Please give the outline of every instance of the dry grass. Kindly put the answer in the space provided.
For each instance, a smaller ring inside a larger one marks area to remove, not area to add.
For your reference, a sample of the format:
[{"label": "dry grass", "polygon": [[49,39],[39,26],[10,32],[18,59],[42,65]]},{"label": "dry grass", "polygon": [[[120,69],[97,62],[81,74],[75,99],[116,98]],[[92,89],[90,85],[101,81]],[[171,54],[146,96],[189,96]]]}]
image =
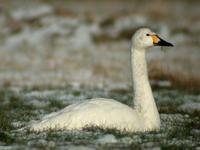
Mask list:
[{"label": "dry grass", "polygon": [[154,65],[150,65],[149,76],[150,74],[150,79],[157,80],[166,80],[171,82],[172,83],[172,87],[194,92],[199,92],[200,90],[200,77],[197,75],[186,73],[179,71],[173,71],[167,70],[158,65],[152,64]]}]

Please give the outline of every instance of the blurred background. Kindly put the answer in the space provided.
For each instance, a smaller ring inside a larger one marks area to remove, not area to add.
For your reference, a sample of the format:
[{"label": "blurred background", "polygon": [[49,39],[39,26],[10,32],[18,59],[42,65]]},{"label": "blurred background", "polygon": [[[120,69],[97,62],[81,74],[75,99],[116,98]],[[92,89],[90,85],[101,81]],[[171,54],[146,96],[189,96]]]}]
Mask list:
[{"label": "blurred background", "polygon": [[163,38],[175,45],[173,48],[155,48],[147,53],[148,65],[148,69],[152,85],[165,87],[169,88],[174,87],[189,90],[200,90],[200,8],[200,1],[196,0],[154,0],[150,1],[144,0],[70,0],[36,0],[32,1],[28,0],[1,0],[0,7],[0,83],[2,87],[11,87],[15,88],[32,87],[64,87],[68,85],[104,88],[108,87],[127,88],[131,87],[130,56],[130,40],[133,33],[140,27],[148,27],[155,31]]}]

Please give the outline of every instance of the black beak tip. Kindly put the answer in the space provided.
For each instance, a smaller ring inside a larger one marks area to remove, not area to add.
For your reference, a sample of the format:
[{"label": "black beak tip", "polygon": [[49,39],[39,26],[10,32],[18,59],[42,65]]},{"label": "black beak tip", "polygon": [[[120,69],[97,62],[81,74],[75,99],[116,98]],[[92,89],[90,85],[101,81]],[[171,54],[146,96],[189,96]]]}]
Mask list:
[{"label": "black beak tip", "polygon": [[169,44],[170,47],[174,47],[174,45],[170,43]]},{"label": "black beak tip", "polygon": [[160,41],[156,44],[159,46],[164,46],[173,47],[174,45],[160,38]]}]

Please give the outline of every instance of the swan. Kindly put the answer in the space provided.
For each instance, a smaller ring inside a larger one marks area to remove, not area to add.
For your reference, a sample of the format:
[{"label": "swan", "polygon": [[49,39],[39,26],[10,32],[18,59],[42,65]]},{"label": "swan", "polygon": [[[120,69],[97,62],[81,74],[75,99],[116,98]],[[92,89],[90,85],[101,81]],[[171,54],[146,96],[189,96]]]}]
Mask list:
[{"label": "swan", "polygon": [[132,73],[133,87],[133,94],[134,106],[130,107],[117,101],[112,99],[98,98],[87,100],[83,102],[78,103],[70,105],[61,110],[57,112],[52,113],[43,117],[41,121],[36,122],[29,125],[29,129],[33,131],[42,131],[50,129],[59,130],[57,129],[71,130],[75,129],[80,130],[85,127],[92,126],[100,127],[105,129],[108,128],[113,128],[122,131],[132,132],[136,132],[155,131],[160,129],[160,119],[159,115],[154,99],[148,78],[146,62],[145,55],[147,49],[154,46],[173,46],[171,43],[167,42],[162,39],[154,32],[147,28],[139,28],[132,37],[131,58]]}]

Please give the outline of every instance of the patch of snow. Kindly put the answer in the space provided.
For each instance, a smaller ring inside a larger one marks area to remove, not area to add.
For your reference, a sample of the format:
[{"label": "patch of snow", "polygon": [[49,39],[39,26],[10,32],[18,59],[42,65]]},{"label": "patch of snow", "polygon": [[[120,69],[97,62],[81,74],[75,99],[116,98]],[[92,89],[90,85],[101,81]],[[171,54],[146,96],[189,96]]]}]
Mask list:
[{"label": "patch of snow", "polygon": [[172,123],[176,122],[174,121],[179,122],[184,122],[185,120],[185,119],[184,115],[180,114],[160,114],[161,120],[163,120],[163,122]]},{"label": "patch of snow", "polygon": [[54,148],[56,145],[57,144],[53,141],[49,141],[48,144],[49,149],[50,148]]},{"label": "patch of snow", "polygon": [[98,139],[97,142],[101,144],[110,143],[117,143],[117,140],[114,135],[110,134],[107,134],[103,136]]},{"label": "patch of snow", "polygon": [[[41,49],[51,48],[52,46],[51,45],[55,43],[60,45],[61,44],[68,48],[69,49],[78,49],[89,48],[94,46],[93,40],[93,36],[99,33],[100,31],[98,24],[95,23],[91,24],[87,24],[77,19],[66,18],[62,20],[62,18],[56,19],[50,18],[52,17],[47,17],[46,19],[42,20],[43,27],[35,29],[27,26],[26,27],[25,25],[20,33],[8,36],[3,47],[5,49],[12,50],[16,50],[22,48],[23,46],[27,46],[28,48]],[[57,38],[54,38],[54,34],[55,36]]]},{"label": "patch of snow", "polygon": [[21,46],[26,45],[29,47],[33,48],[34,46],[34,49],[38,49],[48,46],[46,45],[50,45],[49,43],[50,38],[54,35],[67,35],[70,31],[66,29],[64,29],[60,27],[56,24],[54,24],[47,27],[44,27],[36,30],[26,27],[25,27],[21,33],[15,35],[9,36],[6,40],[4,47],[9,50],[16,50],[20,48]]},{"label": "patch of snow", "polygon": [[178,107],[178,110],[188,113],[199,112],[200,114],[200,103],[196,102],[189,102],[191,103],[186,103],[181,105],[181,106]]},{"label": "patch of snow", "polygon": [[41,108],[47,106],[49,104],[50,100],[62,102],[63,105],[68,105],[83,101],[84,100],[88,98],[83,94],[77,95],[73,95],[73,93],[68,92],[64,91],[52,90],[48,90],[46,91],[33,91],[29,93],[25,93],[24,95],[28,101],[28,103],[33,105],[37,107],[37,108]]},{"label": "patch of snow", "polygon": [[[141,137],[139,135],[135,135],[129,138],[126,137],[121,139],[123,141],[127,140],[128,141],[128,140],[132,140],[133,141],[132,142],[137,143],[141,143],[142,141]],[[130,143],[132,141],[129,141]],[[126,143],[127,143],[127,142],[126,142]]]},{"label": "patch of snow", "polygon": [[200,147],[196,147],[196,150],[200,150]]},{"label": "patch of snow", "polygon": [[[94,150],[94,148],[91,148],[87,146],[80,146],[68,145],[67,148],[69,150]],[[66,149],[66,145],[65,147],[62,148],[61,146],[61,149]]]},{"label": "patch of snow", "polygon": [[48,141],[44,139],[39,139],[38,142],[38,144],[43,146],[47,145]]},{"label": "patch of snow", "polygon": [[49,96],[54,94],[58,91],[48,90],[44,90],[46,91],[33,91],[25,94],[25,96],[30,97],[44,96]]},{"label": "patch of snow", "polygon": [[14,128],[19,128],[23,126],[24,124],[22,122],[18,121],[17,122],[13,122],[11,123]]},{"label": "patch of snow", "polygon": [[41,6],[33,7],[23,8],[22,10],[22,8],[15,10],[11,13],[11,16],[16,20],[30,19],[40,17],[45,15],[50,14],[53,12],[53,7],[49,5],[39,5]]},{"label": "patch of snow", "polygon": [[171,87],[171,82],[166,80],[165,81],[161,80],[152,80],[149,82],[153,85],[155,85],[161,87]]},{"label": "patch of snow", "polygon": [[147,24],[147,18],[143,16],[139,15],[130,15],[126,16],[122,16],[118,18],[117,17],[113,25],[113,26],[108,27],[103,30],[105,35],[108,35],[106,36],[114,38],[120,36],[120,34],[124,32],[125,31],[130,31],[128,30],[132,31],[133,29],[133,31],[137,28],[141,26],[143,26]]},{"label": "patch of snow", "polygon": [[[123,143],[130,144],[133,142],[133,139],[130,137],[125,137],[119,140]],[[134,142],[135,142],[135,141],[134,140]]]},{"label": "patch of snow", "polygon": [[136,27],[145,25],[147,23],[147,19],[143,16],[136,15],[138,16],[126,16],[120,17],[120,18],[116,20],[115,25],[116,30],[120,31],[126,29],[131,29],[136,28]]},{"label": "patch of snow", "polygon": [[71,46],[72,44],[73,46],[73,48],[76,49],[80,49],[87,48],[93,46],[91,47],[95,46],[92,44],[94,44],[92,40],[93,40],[92,37],[94,33],[98,32],[98,28],[95,24],[93,25],[86,25],[82,24],[84,25],[79,26],[75,31],[72,37],[71,37],[69,41]]},{"label": "patch of snow", "polygon": [[191,131],[191,135],[196,135],[200,136],[200,130],[196,129],[192,129]]},{"label": "patch of snow", "polygon": [[48,102],[35,99],[33,99],[29,101],[30,104],[38,108],[42,108],[48,105],[49,103]]},{"label": "patch of snow", "polygon": [[154,147],[155,143],[153,142],[147,142],[149,143],[145,143],[142,145],[143,149],[148,150],[160,150],[162,148],[158,147]]},{"label": "patch of snow", "polygon": [[80,19],[68,17],[60,17],[56,16],[58,17],[52,16],[46,16],[42,18],[41,17],[41,21],[42,25],[47,26],[52,24],[56,24],[65,28],[73,28],[78,27],[81,23],[82,25],[82,21]]},{"label": "patch of snow", "polygon": [[71,94],[66,94],[68,95],[63,95],[59,96],[58,94],[58,98],[56,95],[56,100],[63,101],[63,102],[66,101],[69,103],[67,104],[72,104],[76,102],[78,102],[78,100],[83,100],[87,98],[83,95],[75,96]]},{"label": "patch of snow", "polygon": [[129,90],[129,86],[125,83],[110,83],[106,85],[108,90],[110,91],[115,90],[119,90],[119,89],[123,90],[127,90],[125,91]]},{"label": "patch of snow", "polygon": [[13,150],[13,146],[0,146],[0,150]]}]

